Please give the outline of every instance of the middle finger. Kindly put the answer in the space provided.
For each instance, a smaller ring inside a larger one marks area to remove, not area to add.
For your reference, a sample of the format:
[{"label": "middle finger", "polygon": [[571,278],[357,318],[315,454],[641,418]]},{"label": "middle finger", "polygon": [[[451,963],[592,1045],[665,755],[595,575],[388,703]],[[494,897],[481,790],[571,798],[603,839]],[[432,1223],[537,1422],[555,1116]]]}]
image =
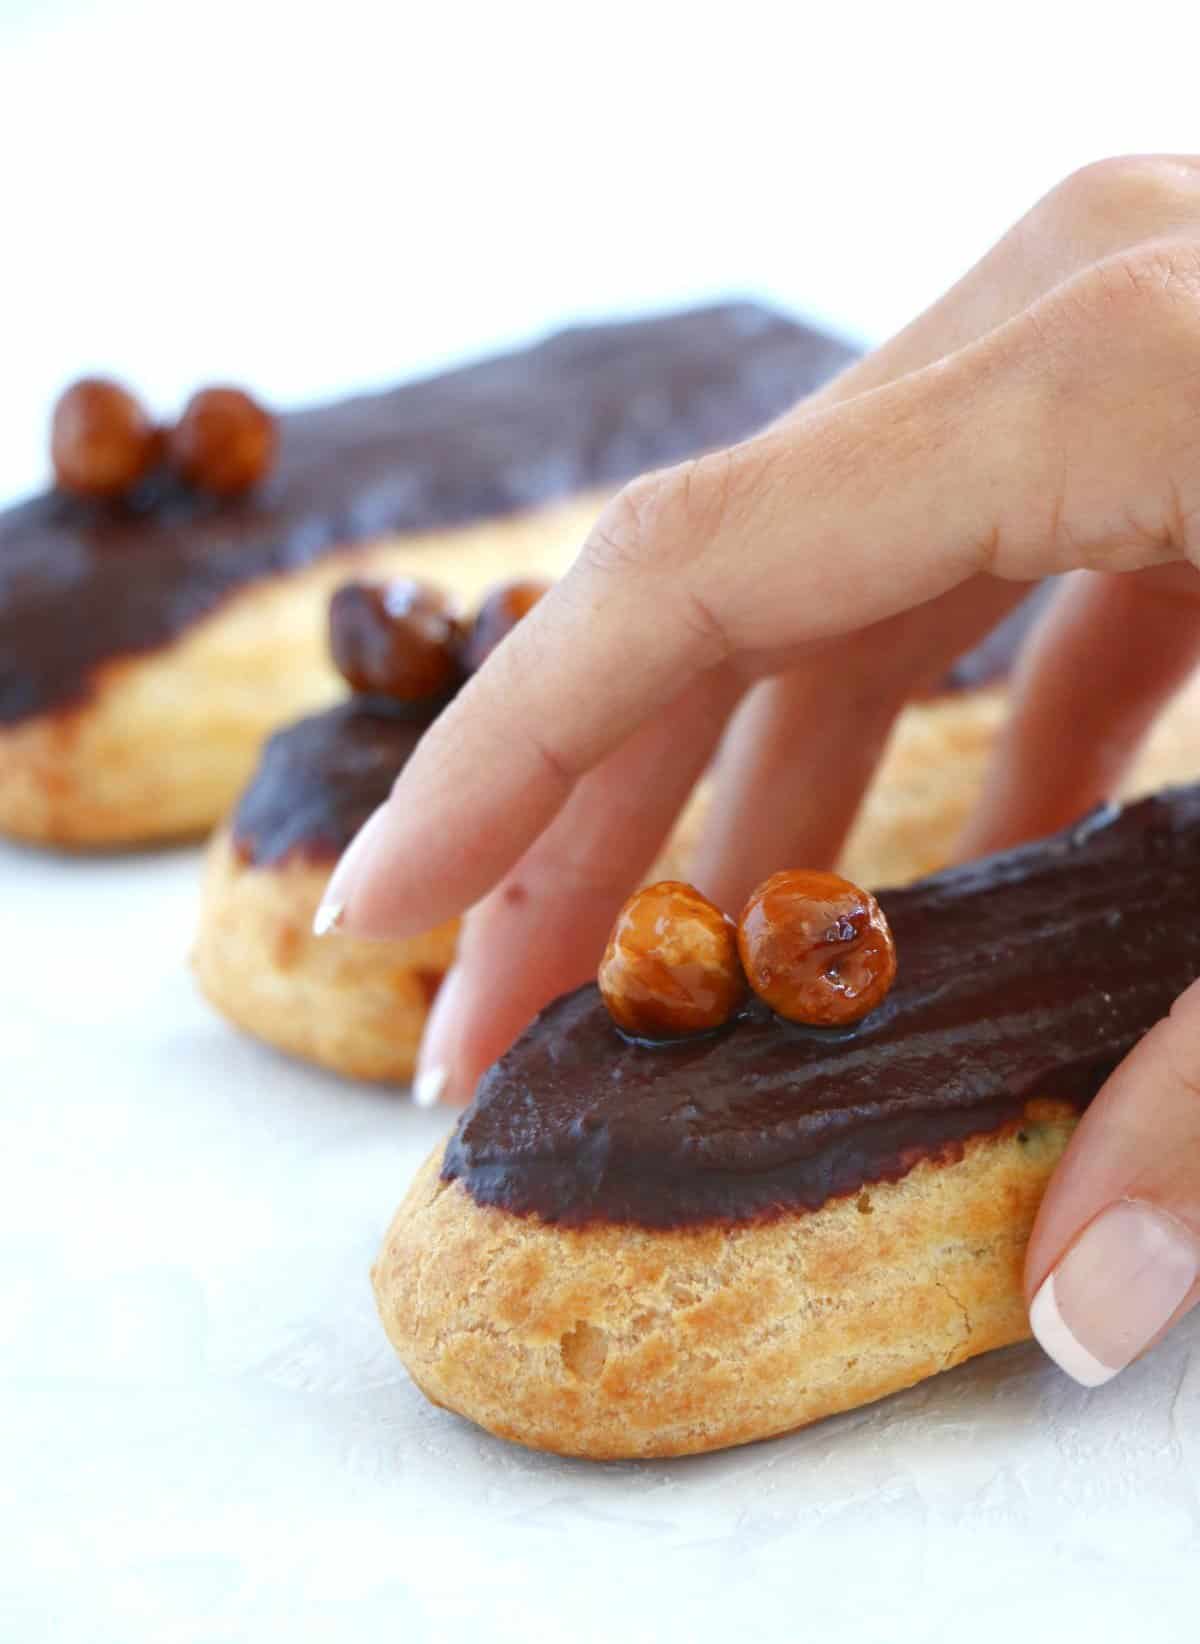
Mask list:
[{"label": "middle finger", "polygon": [[1026,587],[980,577],[938,601],[822,649],[785,674],[758,687],[738,715],[720,759],[717,783],[694,868],[697,883],[721,906],[735,913],[758,882],[787,865],[833,866],[838,857],[899,712],[910,698],[935,682],[1029,592]]}]

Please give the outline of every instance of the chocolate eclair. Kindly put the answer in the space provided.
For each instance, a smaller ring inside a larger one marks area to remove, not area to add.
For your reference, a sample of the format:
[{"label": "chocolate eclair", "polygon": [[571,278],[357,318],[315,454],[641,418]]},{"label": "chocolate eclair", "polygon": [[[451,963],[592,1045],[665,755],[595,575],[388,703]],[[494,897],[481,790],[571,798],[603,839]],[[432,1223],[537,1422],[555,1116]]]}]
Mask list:
[{"label": "chocolate eclair", "polygon": [[[416,702],[368,689],[273,734],[230,817],[210,841],[193,968],[202,991],[231,1021],[275,1047],[353,1077],[395,1083],[410,1080],[428,1010],[454,954],[457,921],[404,941],[364,941],[345,936],[318,940],[311,927],[330,872],[363,823],[386,798],[423,732],[447,699],[444,695]],[[895,868],[898,858],[914,877],[926,852],[950,836],[959,811],[927,804],[917,860],[906,859],[906,832],[890,825],[906,799],[919,804],[926,775],[915,752],[929,713],[995,716],[986,687],[1005,669],[1036,605],[1032,600],[1016,620],[954,666],[932,708],[918,709],[889,762],[858,833],[858,861]],[[502,584],[490,594],[461,644],[464,678],[517,615],[502,616],[516,589],[527,604],[532,583]],[[701,787],[650,877],[682,874],[707,801]],[[957,782],[967,785],[979,775],[960,760],[954,768]],[[925,748],[945,747],[945,740],[925,737]]]},{"label": "chocolate eclair", "polygon": [[467,599],[503,574],[557,574],[574,554],[606,494],[641,471],[747,436],[846,364],[854,353],[844,343],[761,307],[733,304],[661,317],[571,330],[516,352],[392,390],[281,416],[270,441],[271,465],[255,485],[236,489],[211,450],[212,420],[232,390],[197,396],[159,462],[153,432],[113,384],[76,385],[116,406],[130,459],[125,490],[77,494],[67,484],[93,478],[87,462],[72,467],[67,440],[79,416],[55,418],[55,456],[64,485],[0,513],[0,832],[73,846],[134,844],[203,832],[225,813],[250,773],[264,734],[340,695],[322,640],[328,595],[349,575],[432,575]]},{"label": "chocolate eclair", "polygon": [[[403,942],[315,938],[311,926],[331,869],[365,820],[386,799],[412,750],[446,698],[414,704],[367,691],[285,728],[270,739],[230,818],[211,841],[193,966],[202,991],[232,1022],[277,1048],[353,1077],[400,1084],[410,1080],[428,1010],[454,955],[457,921]],[[988,755],[1007,709],[1006,673],[1048,595],[1040,588],[975,648],[957,661],[926,699],[905,709],[842,857],[842,869],[864,885],[905,883],[946,862],[956,835],[979,794]],[[1200,712],[1186,695],[1168,711],[1134,768],[1130,793],[1191,776],[1200,762]],[[684,876],[707,806],[707,787],[701,784],[649,877]],[[494,618],[512,587],[501,584],[483,605],[463,654],[475,666],[498,636]]]},{"label": "chocolate eclair", "polygon": [[203,992],[233,1022],[279,1049],[356,1078],[401,1084],[411,1078],[428,1010],[454,955],[457,921],[403,941],[364,941],[341,935],[322,941],[313,930],[314,917],[335,860],[387,794],[428,725],[544,592],[547,584],[529,579],[497,585],[468,622],[442,590],[406,578],[380,584],[350,583],[336,593],[330,609],[330,649],[352,693],[346,700],[274,733],[229,820],[210,841],[193,968]]},{"label": "chocolate eclair", "polygon": [[404,942],[369,943],[342,936],[318,940],[311,926],[330,872],[340,852],[385,796],[429,720],[385,698],[355,697],[274,734],[230,821],[215,832],[208,849],[200,919],[192,960],[197,981],[208,999],[236,1025],[281,1050],[355,1078],[397,1083],[410,1080],[427,1012],[455,953],[456,921]]},{"label": "chocolate eclair", "polygon": [[373,1277],[387,1335],[426,1396],[503,1436],[537,1448],[590,1457],[674,1456],[765,1438],[880,1397],[1029,1333],[1020,1283],[1024,1250],[1041,1194],[1077,1122],[1108,1074],[1200,973],[1200,927],[1193,915],[1200,864],[1200,785],[1098,812],[1056,837],[880,895],[898,953],[897,981],[883,1005],[848,1029],[812,1029],[783,1021],[756,998],[723,1031],[654,1046],[622,1038],[593,986],[556,1001],[487,1075],[447,1144],[424,1165],[389,1230]]}]

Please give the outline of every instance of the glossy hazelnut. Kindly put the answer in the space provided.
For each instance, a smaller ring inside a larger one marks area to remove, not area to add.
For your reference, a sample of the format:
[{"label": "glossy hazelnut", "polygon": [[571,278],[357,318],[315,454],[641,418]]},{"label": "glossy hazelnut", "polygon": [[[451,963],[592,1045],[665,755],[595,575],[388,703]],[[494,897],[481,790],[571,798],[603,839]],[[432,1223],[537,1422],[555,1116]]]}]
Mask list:
[{"label": "glossy hazelnut", "polygon": [[738,949],[749,986],[779,1015],[795,1022],[827,1027],[852,1024],[880,1004],[890,990],[896,973],[896,952],[890,926],[874,897],[836,874],[803,870],[775,873],[754,891],[738,922]]},{"label": "glossy hazelnut", "polygon": [[354,690],[361,693],[386,695],[405,701],[422,701],[443,696],[459,682],[460,674],[457,657],[458,625],[443,596],[435,589],[411,579],[397,579],[384,584],[347,583],[334,594],[330,607],[330,643],[334,663]]},{"label": "glossy hazelnut", "polygon": [[726,1023],[742,1004],[746,990],[737,954],[735,925],[713,904],[687,883],[665,880],[638,891],[620,910],[599,969],[597,985],[615,1023],[630,1035],[653,1039],[666,1039],[712,1030]]},{"label": "glossy hazelnut", "polygon": [[57,484],[64,490],[83,497],[116,497],[133,488],[155,463],[160,450],[158,433],[140,402],[118,383],[98,377],[79,380],[61,394],[53,413],[51,429],[51,455]]},{"label": "glossy hazelnut", "polygon": [[248,394],[233,387],[208,387],[193,395],[169,436],[169,456],[174,467],[189,485],[220,497],[232,497],[249,491],[267,475],[276,455],[278,435],[275,418]]},{"label": "glossy hazelnut", "polygon": [[468,672],[476,672],[496,647],[529,612],[549,590],[551,583],[540,580],[526,580],[500,584],[490,591],[481,605],[468,633],[464,646],[463,663]]}]

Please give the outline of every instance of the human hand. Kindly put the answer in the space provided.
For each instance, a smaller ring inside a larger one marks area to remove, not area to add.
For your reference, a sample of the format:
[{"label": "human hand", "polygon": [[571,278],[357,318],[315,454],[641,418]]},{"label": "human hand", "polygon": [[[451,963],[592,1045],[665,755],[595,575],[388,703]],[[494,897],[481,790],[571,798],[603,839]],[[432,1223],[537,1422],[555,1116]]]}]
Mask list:
[{"label": "human hand", "polygon": [[[426,735],[388,800],[341,861],[326,898],[342,929],[359,935],[410,935],[474,905],[425,1037],[420,1082],[457,1100],[546,1000],[592,975],[617,906],[651,864],[685,799],[724,737],[713,800],[693,877],[718,904],[736,911],[751,886],[782,865],[832,863],[898,712],[1045,575],[1076,571],[1032,640],[1014,678],[1012,716],[962,851],[975,854],[1053,829],[1108,794],[1158,710],[1200,657],[1200,159],[1107,161],[1072,177],[1036,206],[953,291],[895,339],[753,440],[633,483],[604,512],[570,572],[521,624]],[[1030,1246],[1027,1274],[1034,1328],[1058,1361],[1084,1381],[1117,1372],[1200,1296],[1200,985],[1138,1046],[1092,1104],[1049,1191]]]}]

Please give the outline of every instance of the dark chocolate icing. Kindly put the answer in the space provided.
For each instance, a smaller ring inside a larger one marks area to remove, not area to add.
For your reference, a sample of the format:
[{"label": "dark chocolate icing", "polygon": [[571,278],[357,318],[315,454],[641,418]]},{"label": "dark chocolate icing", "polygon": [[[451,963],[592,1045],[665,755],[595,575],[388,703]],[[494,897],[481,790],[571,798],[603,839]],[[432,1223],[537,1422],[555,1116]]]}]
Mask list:
[{"label": "dark chocolate icing", "polygon": [[449,1143],[443,1171],[481,1203],[571,1226],[603,1221],[664,1228],[713,1222],[740,1223],[811,1209],[874,1182],[898,1180],[922,1158],[954,1158],[966,1138],[1020,1123],[1030,1099],[1055,1099],[1082,1110],[1111,1070],[1200,971],[1200,785],[1093,815],[1069,832],[879,897],[896,933],[898,982],[883,1006],[853,1029],[823,1032],[783,1023],[757,1002],[727,1030],[706,1038],[650,1048],[622,1040],[592,985],[554,1002],[485,1077]]},{"label": "dark chocolate icing", "polygon": [[380,698],[355,697],[334,708],[303,719],[271,736],[265,745],[256,773],[239,801],[232,820],[233,845],[242,862],[259,867],[280,866],[295,858],[327,863],[335,859],[377,806],[383,802],[435,711],[425,704],[409,706]]},{"label": "dark chocolate icing", "polygon": [[[352,699],[327,712],[307,718],[272,737],[235,813],[233,823],[234,844],[244,862],[257,866],[277,865],[300,856],[315,862],[332,862],[350,842],[361,823],[384,800],[437,708],[417,705],[405,711],[378,698]],[[932,694],[978,689],[1003,677],[1051,588],[1044,583],[973,650],[957,661]]]},{"label": "dark chocolate icing", "polygon": [[389,391],[283,416],[279,460],[263,487],[240,502],[219,502],[155,477],[125,504],[89,503],[52,490],[0,514],[0,723],[11,723],[86,699],[97,667],[115,657],[151,651],[173,639],[235,590],[384,532],[433,529],[512,512],[590,488],[616,485],[644,470],[748,435],[849,362],[855,351],[838,340],[752,304],[732,304],[680,314],[569,330],[523,350]]}]

